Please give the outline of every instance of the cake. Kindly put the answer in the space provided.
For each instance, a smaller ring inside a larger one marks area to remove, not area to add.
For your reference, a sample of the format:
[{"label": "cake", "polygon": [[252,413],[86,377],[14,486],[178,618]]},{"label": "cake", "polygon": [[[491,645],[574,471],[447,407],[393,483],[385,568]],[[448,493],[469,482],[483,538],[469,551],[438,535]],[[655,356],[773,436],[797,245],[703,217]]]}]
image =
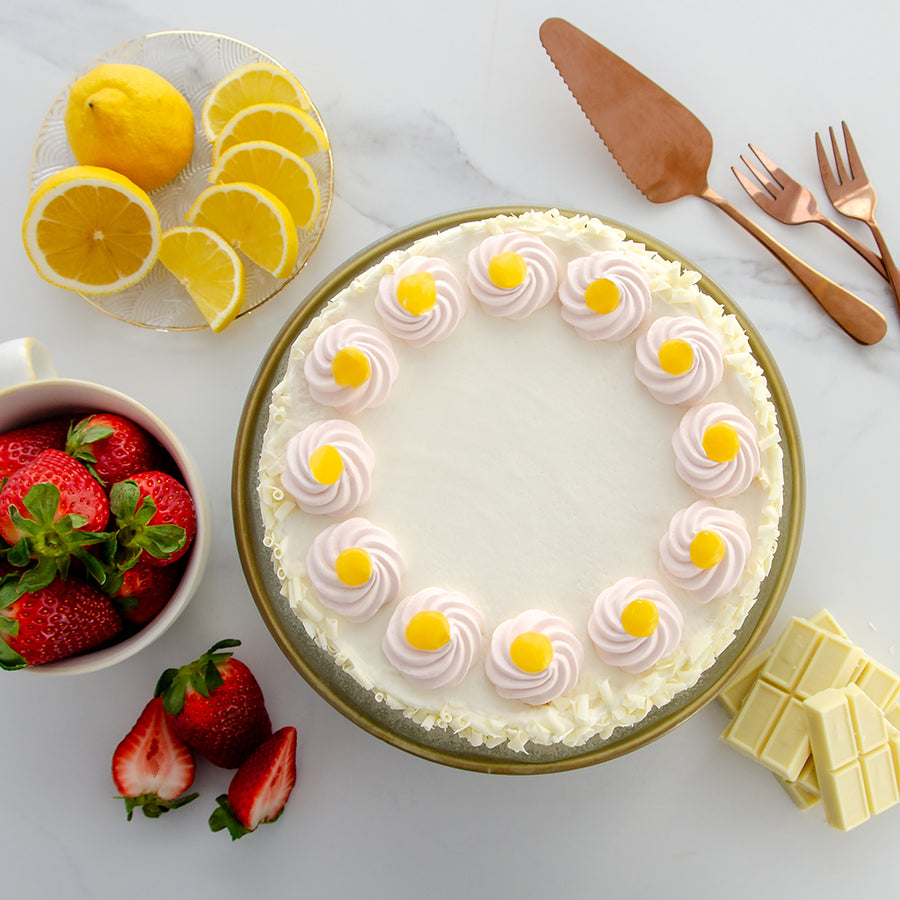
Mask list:
[{"label": "cake", "polygon": [[424,729],[443,728],[473,744],[527,753],[530,744],[575,747],[635,723],[692,686],[731,642],[756,601],[777,547],[784,482],[779,428],[766,379],[738,320],[699,288],[700,275],[650,250],[596,218],[550,210],[464,222],[388,254],[327,302],[295,339],[273,395],[259,457],[259,501],[265,536],[282,593],[312,639],[356,682]]}]

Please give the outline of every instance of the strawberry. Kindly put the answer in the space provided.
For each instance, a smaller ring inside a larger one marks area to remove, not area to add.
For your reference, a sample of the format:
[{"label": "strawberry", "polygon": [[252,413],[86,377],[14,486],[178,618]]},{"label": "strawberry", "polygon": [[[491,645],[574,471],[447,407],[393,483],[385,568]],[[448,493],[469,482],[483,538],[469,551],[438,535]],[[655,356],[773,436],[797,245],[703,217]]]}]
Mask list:
[{"label": "strawberry", "polygon": [[[139,561],[135,566],[122,572],[120,576],[113,575],[105,589],[113,601],[123,619],[137,625],[144,625],[155,617],[165,606],[173,594],[183,573],[182,566],[153,566]],[[114,586],[115,590],[110,593],[109,588]]]},{"label": "strawberry", "polygon": [[110,492],[110,506],[118,531],[117,538],[120,568],[128,568],[139,560],[155,565],[164,565],[176,561],[187,552],[196,532],[196,517],[190,493],[182,484],[170,475],[159,471],[149,471],[138,474],[113,486]]},{"label": "strawberry", "polygon": [[197,797],[197,793],[181,796],[193,783],[195,772],[195,761],[190,748],[174,733],[168,721],[160,698],[154,698],[148,702],[133,727],[117,746],[112,757],[112,778],[126,806],[127,820],[131,820],[134,809],[141,808],[145,816],[155,818],[170,810],[183,806]]},{"label": "strawberry", "polygon": [[129,419],[110,413],[96,413],[85,418],[74,425],[68,433],[65,451],[83,463],[104,486],[109,486],[153,467],[155,455],[155,442],[145,430]]},{"label": "strawberry", "polygon": [[32,461],[41,451],[48,449],[64,450],[69,426],[69,419],[57,418],[44,421],[0,434],[0,484],[16,471]]},{"label": "strawberry", "polygon": [[209,818],[209,825],[212,831],[228,830],[234,841],[253,831],[261,824],[278,820],[296,783],[296,750],[297,736],[295,727],[287,726],[277,731],[251,754],[234,775],[227,793],[217,797],[219,805]]},{"label": "strawberry", "polygon": [[85,548],[106,540],[107,535],[98,531],[106,526],[109,518],[109,504],[104,491],[83,465],[62,451],[49,449],[38,454],[32,462],[15,472],[0,490],[0,535],[11,547],[6,557],[10,563],[21,568],[37,563],[23,578],[22,589],[34,590],[44,587],[57,575],[66,578],[71,556],[78,558],[101,585],[106,577],[101,566]]},{"label": "strawberry", "polygon": [[121,621],[110,601],[97,589],[75,577],[64,580],[58,578],[42,589],[20,594],[14,583],[16,575],[0,581],[0,668],[15,669],[52,662],[99,646],[117,635],[121,629]]},{"label": "strawberry", "polygon": [[260,686],[247,666],[223,650],[241,645],[239,640],[224,640],[217,643],[196,661],[177,669],[168,669],[161,676],[154,692],[154,696],[162,696],[165,709],[177,734],[194,750],[216,765],[225,768],[237,768],[271,733],[271,724]]}]

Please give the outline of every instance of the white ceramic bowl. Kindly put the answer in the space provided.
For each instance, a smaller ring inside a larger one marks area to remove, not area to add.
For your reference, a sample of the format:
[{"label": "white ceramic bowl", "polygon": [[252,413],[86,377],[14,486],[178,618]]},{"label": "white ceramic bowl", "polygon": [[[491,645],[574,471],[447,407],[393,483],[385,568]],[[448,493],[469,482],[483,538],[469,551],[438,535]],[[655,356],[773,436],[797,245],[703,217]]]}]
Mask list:
[{"label": "white ceramic bowl", "polygon": [[76,416],[102,411],[127,417],[148,431],[174,460],[194,501],[197,524],[196,533],[183,575],[175,592],[164,609],[139,631],[118,643],[55,662],[29,667],[25,671],[41,674],[68,675],[98,671],[129,658],[154,641],[170,627],[184,610],[197,588],[208,560],[211,528],[208,500],[194,465],[182,444],[161,420],[141,404],[122,393],[101,385],[56,376],[52,361],[44,346],[30,337],[0,344],[0,433],[61,414]]}]

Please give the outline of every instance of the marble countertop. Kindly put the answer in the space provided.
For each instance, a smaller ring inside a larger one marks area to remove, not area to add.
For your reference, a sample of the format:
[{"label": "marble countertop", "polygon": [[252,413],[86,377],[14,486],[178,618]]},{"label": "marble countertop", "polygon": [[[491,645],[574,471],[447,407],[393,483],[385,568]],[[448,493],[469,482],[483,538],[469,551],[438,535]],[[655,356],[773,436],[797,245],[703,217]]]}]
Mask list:
[{"label": "marble countertop", "polygon": [[[309,688],[279,651],[254,605],[242,575],[231,522],[230,486],[233,444],[244,400],[264,353],[286,318],[323,277],[362,247],[407,224],[465,207],[530,204],[581,209],[627,223],[675,248],[722,287],[752,319],[778,362],[797,412],[806,461],[807,513],[800,557],[775,627],[826,607],[868,652],[896,670],[900,615],[897,582],[900,319],[886,283],[837,239],[813,224],[792,228],[764,219],[728,171],[753,141],[813,190],[830,214],[815,161],[813,135],[847,120],[880,197],[879,224],[900,255],[900,147],[895,28],[878,0],[738,4],[647,0],[639,5],[511,0],[305,4],[260,0],[256,4],[130,0],[115,3],[3,0],[0,77],[5,92],[0,229],[0,339],[34,335],[48,347],[61,374],[107,384],[140,400],[166,421],[198,461],[210,495],[215,531],[208,573],[184,615],[160,641],[110,671],[61,679],[22,673],[3,675],[2,726],[4,892],[19,897],[188,897],[226,884],[230,897],[286,890],[305,897],[606,896],[758,896],[770,890],[838,898],[887,890],[900,830],[900,811],[893,809],[846,835],[828,828],[820,809],[798,812],[769,775],[719,742],[725,714],[712,703],[661,740],[625,757],[574,772],[521,778],[475,774],[436,765],[392,748],[351,724]],[[205,30],[238,37],[274,56],[303,80],[327,125],[335,161],[335,197],[327,230],[309,265],[282,293],[217,336],[205,332],[167,333],[130,326],[39,280],[24,253],[20,236],[33,140],[48,107],[76,71],[110,48],[144,33],[172,29]],[[243,640],[239,653],[261,681],[273,720],[300,729],[299,783],[282,820],[236,843],[209,831],[205,820],[228,781],[223,771],[201,766],[196,784],[202,799],[158,821],[126,818],[109,777],[109,758],[164,668],[188,661],[226,635]],[[709,183],[800,255],[886,313],[890,332],[879,345],[865,349],[847,338],[769,254],[718,210],[694,197],[654,206],[630,185],[573,102],[538,41],[538,26],[550,14],[569,18],[663,85],[705,121],[716,141]],[[855,235],[872,243],[862,223],[842,220]]]}]

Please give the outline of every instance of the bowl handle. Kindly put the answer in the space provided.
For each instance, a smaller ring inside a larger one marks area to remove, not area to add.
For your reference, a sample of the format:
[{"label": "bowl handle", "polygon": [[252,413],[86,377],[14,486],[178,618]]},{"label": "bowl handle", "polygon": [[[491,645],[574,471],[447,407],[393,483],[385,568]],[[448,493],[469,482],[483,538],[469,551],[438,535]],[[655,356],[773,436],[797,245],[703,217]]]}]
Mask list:
[{"label": "bowl handle", "polygon": [[55,378],[57,374],[53,361],[46,347],[35,338],[26,337],[0,343],[0,389],[27,382]]}]

